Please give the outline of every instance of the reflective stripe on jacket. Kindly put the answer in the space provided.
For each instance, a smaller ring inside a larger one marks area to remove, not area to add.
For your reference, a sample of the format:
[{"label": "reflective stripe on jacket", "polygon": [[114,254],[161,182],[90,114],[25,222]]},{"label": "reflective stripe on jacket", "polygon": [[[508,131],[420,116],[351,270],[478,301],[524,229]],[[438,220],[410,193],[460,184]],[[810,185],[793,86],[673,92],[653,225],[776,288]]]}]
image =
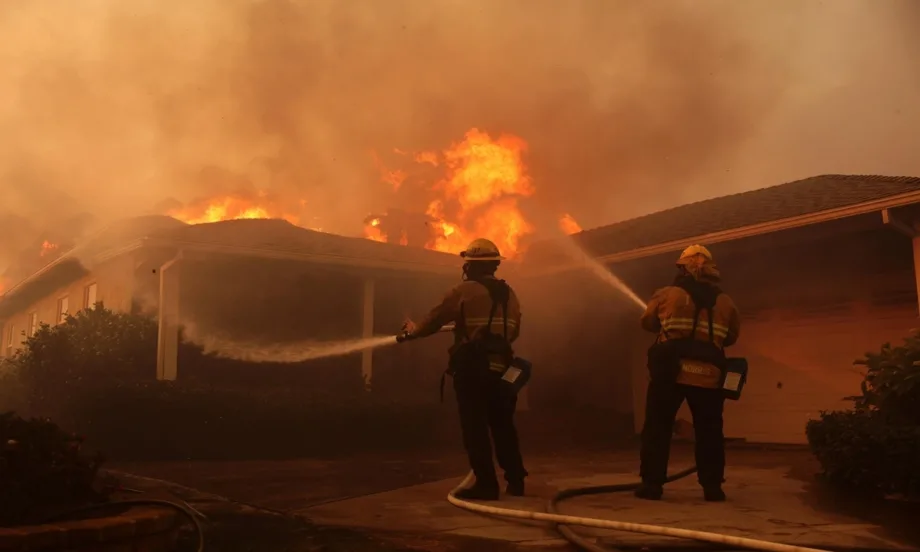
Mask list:
[{"label": "reflective stripe on jacket", "polygon": [[[492,300],[488,290],[483,284],[472,281],[464,281],[449,291],[439,305],[433,308],[423,320],[419,322],[413,334],[419,337],[425,337],[435,333],[444,326],[452,323],[456,324],[455,334],[455,346],[472,340],[478,335],[486,330],[492,305]],[[506,314],[500,304],[496,307],[491,326],[491,332],[503,336],[505,320],[507,318],[508,342],[512,343],[517,339],[520,333],[521,313],[520,304],[514,291],[509,286],[509,297]],[[504,359],[495,358],[490,363],[490,367],[497,371],[505,371]],[[462,314],[464,321],[460,320]]]},{"label": "reflective stripe on jacket", "polygon": [[[673,285],[657,290],[649,302],[646,311],[641,318],[641,324],[644,330],[659,334],[659,341],[689,337],[693,328],[693,318],[696,308],[690,296],[684,289]],[[740,314],[732,299],[723,292],[717,299],[713,312],[713,343],[719,347],[730,346],[737,341],[740,331]],[[684,360],[681,364],[681,371],[678,376],[677,383],[701,387],[714,388],[718,387],[721,374],[716,366],[703,362]],[[694,338],[706,341],[710,341],[707,309],[701,309]]]}]

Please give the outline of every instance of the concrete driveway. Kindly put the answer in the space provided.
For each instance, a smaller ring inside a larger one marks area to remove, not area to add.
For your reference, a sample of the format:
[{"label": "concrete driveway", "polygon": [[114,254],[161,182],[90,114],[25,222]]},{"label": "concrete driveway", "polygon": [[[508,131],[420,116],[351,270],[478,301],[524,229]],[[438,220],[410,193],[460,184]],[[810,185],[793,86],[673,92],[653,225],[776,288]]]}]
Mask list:
[{"label": "concrete driveway", "polygon": [[[483,549],[519,545],[530,550],[551,549],[565,545],[549,527],[484,517],[459,510],[445,501],[445,495],[466,473],[463,454],[375,455],[335,461],[217,462],[122,464],[119,469],[175,482],[243,502],[303,517],[319,525],[349,527],[376,533],[395,533],[433,539],[464,537],[482,539]],[[705,503],[692,477],[670,485],[662,502],[638,501],[628,494],[576,498],[562,505],[566,514],[678,527],[827,549],[908,550],[919,541],[912,521],[898,522],[897,517],[873,507],[860,509],[819,491],[812,475],[817,469],[806,450],[730,450],[726,489],[730,500],[722,504]],[[501,501],[496,505],[542,511],[548,498],[559,489],[635,481],[635,452],[596,452],[532,455],[528,460],[528,497]],[[629,547],[683,547],[692,543],[647,535],[584,530],[601,542]],[[677,470],[692,463],[689,448],[677,446],[672,457],[672,466]]]}]

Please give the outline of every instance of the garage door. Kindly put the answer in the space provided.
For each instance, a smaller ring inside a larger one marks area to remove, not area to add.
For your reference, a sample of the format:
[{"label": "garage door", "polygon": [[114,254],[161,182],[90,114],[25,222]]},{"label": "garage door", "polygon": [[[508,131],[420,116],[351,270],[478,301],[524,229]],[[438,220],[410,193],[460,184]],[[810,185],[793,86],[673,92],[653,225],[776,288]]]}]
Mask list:
[{"label": "garage door", "polygon": [[[853,405],[843,397],[859,394],[863,376],[861,367],[852,364],[868,351],[877,351],[884,342],[899,343],[917,323],[916,306],[883,307],[855,304],[814,311],[781,310],[743,321],[742,338],[737,346],[730,349],[731,355],[746,356],[749,361],[750,375],[741,401],[727,401],[725,416],[725,436],[740,438],[753,442],[784,443],[806,443],[805,426],[808,420],[817,418],[822,410],[846,409]],[[688,412],[681,413],[689,419]]]}]

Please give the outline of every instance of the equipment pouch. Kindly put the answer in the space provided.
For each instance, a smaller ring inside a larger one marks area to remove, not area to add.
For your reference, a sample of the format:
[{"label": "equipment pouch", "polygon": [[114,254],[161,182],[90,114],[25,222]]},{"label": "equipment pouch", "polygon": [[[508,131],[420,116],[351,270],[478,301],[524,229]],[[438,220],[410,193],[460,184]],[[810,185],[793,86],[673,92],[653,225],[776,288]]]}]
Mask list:
[{"label": "equipment pouch", "polygon": [[745,358],[736,357],[726,359],[724,365],[720,387],[726,399],[733,400],[739,400],[744,386],[746,382],[748,371],[748,364]]},{"label": "equipment pouch", "polygon": [[515,357],[511,362],[501,377],[503,384],[507,384],[516,395],[529,382],[532,371],[532,363],[528,360]]}]

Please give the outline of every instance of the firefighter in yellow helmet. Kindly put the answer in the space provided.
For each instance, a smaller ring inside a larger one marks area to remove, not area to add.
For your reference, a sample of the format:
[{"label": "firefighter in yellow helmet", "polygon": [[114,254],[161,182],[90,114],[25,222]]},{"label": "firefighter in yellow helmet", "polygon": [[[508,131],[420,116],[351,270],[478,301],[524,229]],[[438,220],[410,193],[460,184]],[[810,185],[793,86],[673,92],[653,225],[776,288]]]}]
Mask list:
[{"label": "firefighter in yellow helmet", "polygon": [[656,291],[641,318],[641,328],[657,334],[657,340],[648,353],[650,381],[647,393],[645,420],[642,435],[640,475],[643,483],[635,492],[638,498],[657,500],[661,498],[666,477],[671,438],[676,415],[683,401],[687,401],[693,418],[698,476],[706,501],[725,501],[723,489],[725,459],[723,425],[724,398],[720,385],[725,363],[724,347],[734,344],[738,339],[740,328],[739,312],[731,298],[718,287],[721,278],[709,250],[701,245],[692,245],[683,251],[677,262],[678,273],[673,284]]},{"label": "firefighter in yellow helmet", "polygon": [[446,374],[452,376],[456,395],[464,444],[476,480],[473,486],[456,493],[458,498],[480,500],[495,500],[499,498],[499,485],[493,461],[492,444],[494,440],[495,454],[507,482],[506,493],[515,496],[524,495],[524,479],[528,474],[524,467],[514,421],[517,399],[516,390],[502,377],[515,361],[511,344],[519,337],[521,318],[520,305],[517,296],[508,284],[496,278],[495,273],[503,259],[495,243],[485,239],[473,240],[461,255],[465,261],[463,268],[463,282],[448,292],[440,304],[433,308],[421,322],[399,335],[399,341],[425,337],[436,333],[445,325],[454,323],[454,343],[450,350],[449,366]]}]

